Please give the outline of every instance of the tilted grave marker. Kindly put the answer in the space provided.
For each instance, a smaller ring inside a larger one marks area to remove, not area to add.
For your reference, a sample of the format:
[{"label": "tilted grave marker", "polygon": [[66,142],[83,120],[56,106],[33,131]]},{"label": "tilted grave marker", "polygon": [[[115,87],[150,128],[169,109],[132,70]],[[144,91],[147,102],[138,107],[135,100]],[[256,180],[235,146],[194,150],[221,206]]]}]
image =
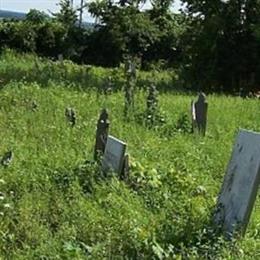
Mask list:
[{"label": "tilted grave marker", "polygon": [[260,181],[260,133],[257,133],[244,130],[240,130],[236,140],[230,162],[229,163],[220,194],[218,200],[216,211],[214,217],[214,223],[221,227],[227,237],[231,237],[237,231],[243,235],[245,233],[250,217],[257,194]]},{"label": "tilted grave marker", "polygon": [[97,123],[96,135],[96,139],[94,153],[94,159],[97,160],[99,155],[103,155],[104,154],[108,136],[109,131],[109,127],[110,123],[108,117],[108,113],[106,109],[103,109],[101,112],[100,116]]},{"label": "tilted grave marker", "polygon": [[127,145],[123,142],[116,138],[112,136],[108,136],[106,147],[102,163],[102,167],[103,171],[107,173],[107,172],[112,171],[117,173],[121,175],[123,171],[125,156],[126,149]]},{"label": "tilted grave marker", "polygon": [[208,103],[206,99],[206,95],[205,94],[201,92],[199,95],[198,100],[194,103],[193,101],[192,104],[191,108],[192,118],[192,129],[194,133],[195,128],[197,128],[198,132],[203,135],[207,134],[206,133],[207,119]]}]

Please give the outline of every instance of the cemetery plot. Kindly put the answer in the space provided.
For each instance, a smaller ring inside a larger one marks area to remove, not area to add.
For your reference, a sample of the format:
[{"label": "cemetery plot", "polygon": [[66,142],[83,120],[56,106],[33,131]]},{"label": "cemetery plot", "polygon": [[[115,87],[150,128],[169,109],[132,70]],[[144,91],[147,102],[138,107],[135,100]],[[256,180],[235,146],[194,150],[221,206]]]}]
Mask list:
[{"label": "cemetery plot", "polygon": [[108,136],[105,152],[102,163],[102,168],[104,172],[107,172],[112,171],[121,174],[123,170],[126,149],[127,145],[123,142],[119,140],[112,136]]},{"label": "cemetery plot", "polygon": [[260,134],[243,130],[241,130],[238,135],[227,170],[219,197],[216,212],[214,217],[214,221],[217,225],[221,226],[227,237],[231,237],[237,230],[243,234],[244,234],[249,221],[252,210],[257,194],[258,187],[260,182]]}]

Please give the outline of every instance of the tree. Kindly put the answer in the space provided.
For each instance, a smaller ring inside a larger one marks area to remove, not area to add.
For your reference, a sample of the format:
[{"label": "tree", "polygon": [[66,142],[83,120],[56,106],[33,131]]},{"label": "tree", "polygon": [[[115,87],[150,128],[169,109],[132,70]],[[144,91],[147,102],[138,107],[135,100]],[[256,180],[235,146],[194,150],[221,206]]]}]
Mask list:
[{"label": "tree", "polygon": [[[88,9],[92,16],[95,17],[99,24],[97,28],[101,33],[94,33],[103,39],[109,39],[104,41],[103,40],[104,49],[106,45],[113,47],[114,51],[112,51],[112,57],[110,57],[110,52],[106,53],[106,60],[109,61],[110,59],[114,60],[113,64],[118,64],[122,61],[124,56],[142,56],[147,50],[156,40],[160,32],[159,31],[157,26],[150,18],[149,14],[140,10],[139,4],[142,3],[138,0],[132,0],[116,2],[108,0],[104,0],[100,2],[96,1],[89,4]],[[115,62],[115,53],[118,55]]]},{"label": "tree", "polygon": [[77,18],[76,10],[74,10],[70,0],[61,0],[59,4],[60,8],[60,12],[55,14],[53,14],[57,21],[61,23],[65,26],[69,28],[73,28],[75,26],[78,19]]},{"label": "tree", "polygon": [[192,31],[188,37],[195,40],[191,43],[188,54],[187,64],[189,80],[205,89],[232,91],[238,91],[242,88],[246,91],[254,90],[259,83],[257,76],[259,73],[259,46],[259,41],[255,35],[253,28],[256,28],[256,24],[259,24],[260,10],[260,4],[259,0],[231,0],[227,1],[213,0],[198,1],[200,0],[185,0],[187,7],[187,11],[193,21]]},{"label": "tree", "polygon": [[166,66],[172,66],[179,67],[182,60],[183,47],[180,40],[183,35],[187,29],[187,25],[186,16],[182,14],[173,14],[170,8],[173,2],[172,0],[152,0],[152,9],[147,11],[150,17],[150,20],[155,24],[158,29],[159,33],[157,38],[155,42],[150,46],[145,54],[145,58],[148,68],[150,63],[162,60],[164,61]]},{"label": "tree", "polygon": [[26,21],[31,22],[37,24],[39,24],[45,22],[51,18],[45,13],[35,9],[31,9],[26,15]]}]

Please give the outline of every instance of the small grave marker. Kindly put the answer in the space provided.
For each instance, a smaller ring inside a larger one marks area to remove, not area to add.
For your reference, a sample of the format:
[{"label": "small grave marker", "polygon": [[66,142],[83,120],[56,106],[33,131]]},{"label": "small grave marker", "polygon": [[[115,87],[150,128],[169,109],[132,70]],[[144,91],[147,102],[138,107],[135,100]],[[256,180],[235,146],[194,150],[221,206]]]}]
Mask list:
[{"label": "small grave marker", "polygon": [[117,173],[121,175],[123,171],[124,164],[125,158],[125,154],[127,145],[123,142],[116,138],[112,136],[108,136],[106,147],[102,163],[102,168],[104,172],[112,171]]},{"label": "small grave marker", "polygon": [[97,160],[99,155],[103,155],[104,154],[108,136],[109,131],[109,127],[110,123],[108,117],[108,113],[106,109],[103,109],[101,112],[100,116],[97,123],[96,138],[95,148],[94,153],[94,159]]},{"label": "small grave marker", "polygon": [[6,152],[3,156],[1,160],[1,165],[5,167],[8,167],[12,161],[13,157],[13,152],[11,151],[7,151],[9,152]]},{"label": "small grave marker", "polygon": [[243,130],[240,130],[236,140],[230,162],[229,163],[220,194],[218,200],[216,211],[214,217],[214,222],[222,228],[226,236],[231,237],[237,231],[243,235],[245,233],[250,217],[257,194],[258,187],[260,182],[260,133],[251,132]]},{"label": "small grave marker", "polygon": [[73,127],[75,126],[76,122],[76,113],[74,109],[70,108],[66,108],[65,111],[65,115],[68,121],[71,125]]},{"label": "small grave marker", "polygon": [[205,94],[201,92],[199,95],[198,99],[196,102],[192,102],[191,108],[192,120],[192,129],[194,133],[195,129],[196,127],[198,131],[198,132],[204,136],[205,136],[206,133],[207,119],[208,103],[206,99],[206,95]]}]

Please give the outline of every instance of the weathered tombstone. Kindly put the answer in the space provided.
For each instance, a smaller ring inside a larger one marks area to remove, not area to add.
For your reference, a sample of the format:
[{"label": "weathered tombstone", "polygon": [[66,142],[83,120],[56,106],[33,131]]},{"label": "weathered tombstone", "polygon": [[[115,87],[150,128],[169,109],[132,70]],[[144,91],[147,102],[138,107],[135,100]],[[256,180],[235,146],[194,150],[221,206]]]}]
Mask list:
[{"label": "weathered tombstone", "polygon": [[201,92],[199,95],[198,100],[194,103],[192,103],[192,122],[193,132],[195,128],[195,124],[197,129],[200,134],[205,135],[206,133],[207,119],[208,103],[206,99],[206,95],[205,94]]},{"label": "weathered tombstone", "polygon": [[75,126],[76,122],[76,113],[74,109],[70,108],[66,108],[65,111],[65,115],[68,121],[71,125],[73,127]]},{"label": "weathered tombstone", "polygon": [[8,167],[12,161],[13,157],[13,152],[11,151],[9,151],[5,153],[1,159],[1,165],[5,167]]},{"label": "weathered tombstone", "polygon": [[231,158],[229,163],[220,194],[218,199],[216,211],[214,215],[214,223],[221,227],[226,236],[230,238],[237,232],[244,235],[248,224],[253,207],[257,194],[258,187],[260,182],[260,133],[251,132],[243,130],[240,130],[238,134]]},{"label": "weathered tombstone", "polygon": [[99,155],[103,155],[104,154],[108,136],[109,130],[109,125],[110,125],[108,117],[108,113],[106,109],[103,109],[101,112],[100,116],[97,123],[96,135],[96,139],[94,153],[94,159],[97,160]]},{"label": "weathered tombstone", "polygon": [[110,171],[112,171],[121,175],[123,170],[124,165],[125,155],[127,145],[123,142],[119,140],[112,136],[108,136],[107,142],[104,155],[102,162],[102,170],[106,173]]}]

